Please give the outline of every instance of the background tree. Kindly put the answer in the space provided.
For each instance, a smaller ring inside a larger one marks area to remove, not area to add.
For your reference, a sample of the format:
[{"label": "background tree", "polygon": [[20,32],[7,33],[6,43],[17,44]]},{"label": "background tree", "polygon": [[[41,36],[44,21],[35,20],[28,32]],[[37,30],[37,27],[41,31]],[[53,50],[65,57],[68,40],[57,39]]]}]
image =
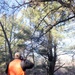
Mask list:
[{"label": "background tree", "polygon": [[[10,24],[11,26],[7,27],[7,31],[5,32],[5,30],[2,31],[4,32],[5,35],[6,33],[9,34],[8,37],[5,37],[6,40],[6,39],[9,47],[8,48],[9,48],[9,53],[12,59],[12,52],[10,52],[12,47],[12,51],[14,50],[15,48],[18,48],[17,45],[21,48],[21,47],[25,47],[24,49],[26,49],[26,47],[29,47],[30,46],[30,49],[28,48],[27,49],[31,50],[34,49],[35,52],[40,53],[39,48],[42,48],[38,46],[42,45],[43,47],[45,47],[45,51],[47,54],[46,55],[43,52],[42,55],[44,55],[49,58],[47,58],[47,66],[46,65],[49,75],[53,75],[54,72],[54,68],[55,68],[55,62],[56,62],[56,46],[58,45],[56,43],[57,41],[55,41],[55,39],[53,37],[52,38],[51,31],[55,27],[57,29],[59,26],[65,25],[67,22],[72,21],[75,16],[74,13],[75,11],[74,11],[74,0],[65,0],[64,2],[63,0],[47,0],[46,1],[45,0],[40,3],[40,2],[37,1],[37,2],[33,0],[32,1],[28,1],[28,2],[23,1],[23,2],[22,1],[19,3],[19,1],[16,0],[14,0],[15,3],[13,4],[13,3],[11,5],[9,5],[10,2],[6,2],[6,1],[1,1],[1,7],[2,9],[1,9],[1,14],[2,12],[6,12],[7,13],[7,9],[4,7],[7,6],[8,9],[9,9],[8,13],[10,10],[12,10],[12,12],[8,14],[7,14],[7,18],[9,14],[12,14],[14,12],[15,15],[15,18],[14,18],[15,20],[12,20],[11,23],[8,22],[11,16],[9,17],[9,19],[7,19],[8,21],[6,21],[7,24],[4,25],[7,25],[8,26]],[[28,44],[26,47],[25,47],[25,44],[24,43],[26,43],[27,41],[30,41],[30,43],[31,45]],[[4,24],[3,25],[1,20],[1,26],[3,26]],[[45,45],[43,45],[45,40],[46,41]],[[19,12],[20,16],[16,14]],[[29,29],[26,28],[27,26]],[[10,41],[9,41],[9,38],[10,38]],[[53,51],[53,48],[54,48],[54,51]],[[8,32],[8,30],[10,31]],[[10,45],[9,43],[11,43]],[[3,6],[3,5],[5,5]],[[70,19],[72,19],[70,20]],[[14,45],[16,45],[14,46]],[[48,1],[48,2],[47,1]],[[20,11],[20,12],[19,12]],[[17,16],[16,16],[17,15]],[[21,16],[21,17],[20,17]],[[20,18],[19,18],[20,17]],[[26,21],[26,22],[25,22]],[[10,30],[9,29],[10,29]],[[15,31],[14,30],[15,30]],[[32,31],[31,31],[32,30]],[[13,32],[14,31],[14,32]],[[11,33],[10,33],[11,32]],[[35,45],[34,45],[35,44]],[[47,45],[47,46],[46,46]],[[11,47],[10,46],[11,46]],[[50,71],[49,70],[50,70]]]}]

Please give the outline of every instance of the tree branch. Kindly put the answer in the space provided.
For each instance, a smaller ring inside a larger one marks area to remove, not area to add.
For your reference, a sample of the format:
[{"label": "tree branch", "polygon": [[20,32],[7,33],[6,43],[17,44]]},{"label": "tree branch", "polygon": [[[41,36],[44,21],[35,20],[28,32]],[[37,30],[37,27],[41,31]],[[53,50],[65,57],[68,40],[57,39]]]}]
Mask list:
[{"label": "tree branch", "polygon": [[62,7],[63,6],[59,6],[58,8],[50,10],[42,19],[38,25],[37,28],[39,27],[41,23],[45,18],[46,16],[47,18],[47,16],[50,12],[55,11],[53,13],[58,10],[58,9]]},{"label": "tree branch", "polygon": [[54,27],[58,25],[58,24],[69,20],[75,17],[75,15],[73,16],[68,18],[61,21],[56,22],[54,25],[49,25],[49,27],[46,31],[46,32],[42,34],[39,38],[40,38],[44,35]]},{"label": "tree branch", "polygon": [[21,4],[19,4],[16,6],[9,6],[9,4],[5,2],[5,3],[8,7],[13,9],[14,8],[19,8],[23,6],[32,2],[33,1],[31,1],[27,2],[25,4],[25,2]]},{"label": "tree branch", "polygon": [[66,64],[65,63],[60,66],[55,70],[53,71],[55,72],[61,68],[64,67],[62,66]]}]

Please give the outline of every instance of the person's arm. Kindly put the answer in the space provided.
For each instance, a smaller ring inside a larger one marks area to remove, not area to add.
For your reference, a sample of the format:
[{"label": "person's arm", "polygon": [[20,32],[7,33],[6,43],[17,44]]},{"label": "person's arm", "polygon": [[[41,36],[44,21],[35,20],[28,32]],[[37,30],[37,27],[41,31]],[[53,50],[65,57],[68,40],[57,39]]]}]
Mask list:
[{"label": "person's arm", "polygon": [[30,62],[32,61],[26,60],[25,61],[23,60],[22,59],[21,66],[24,71],[27,69],[30,69],[34,67],[34,63]]}]

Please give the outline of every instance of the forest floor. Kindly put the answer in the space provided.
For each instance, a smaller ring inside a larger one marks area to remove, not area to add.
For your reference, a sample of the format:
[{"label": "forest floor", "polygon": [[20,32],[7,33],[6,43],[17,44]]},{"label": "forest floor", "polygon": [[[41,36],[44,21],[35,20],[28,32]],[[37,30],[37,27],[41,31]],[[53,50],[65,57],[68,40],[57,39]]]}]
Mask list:
[{"label": "forest floor", "polygon": [[[67,63],[69,62],[66,63],[59,69],[55,72],[55,75],[75,75],[75,62]],[[60,66],[62,65],[61,63]]]},{"label": "forest floor", "polygon": [[[54,75],[75,75],[75,67],[73,66],[71,66],[67,65],[69,66],[64,66],[58,70],[56,71]],[[46,70],[38,68],[39,69],[27,70],[27,75],[47,75]],[[0,75],[6,75],[3,69],[0,69]]]},{"label": "forest floor", "polygon": [[[58,59],[57,59],[58,61],[56,63],[55,71],[57,68],[60,67],[61,65],[63,65],[61,68],[57,70],[55,73],[55,75],[75,75],[75,56],[74,55],[75,55],[75,50],[70,50],[70,51],[67,51],[65,50],[65,51],[61,51],[57,54],[61,56],[58,56]],[[46,71],[47,72],[45,68],[43,68],[41,66],[40,67],[36,67],[37,68],[31,69],[31,70],[27,70],[26,72],[27,72],[27,75],[47,75]],[[2,62],[0,62],[0,75],[7,75],[5,74],[5,68],[3,66],[5,65],[6,66],[5,63]],[[63,55],[64,53],[65,55]],[[3,60],[2,60],[3,61]],[[64,65],[63,64],[64,64]]]}]

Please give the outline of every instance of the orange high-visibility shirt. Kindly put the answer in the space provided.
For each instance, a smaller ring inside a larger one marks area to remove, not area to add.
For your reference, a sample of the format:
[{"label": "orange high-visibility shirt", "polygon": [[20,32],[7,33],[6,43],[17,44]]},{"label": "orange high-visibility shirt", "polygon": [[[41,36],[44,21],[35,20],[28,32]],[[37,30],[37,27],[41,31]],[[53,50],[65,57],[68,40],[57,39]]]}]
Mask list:
[{"label": "orange high-visibility shirt", "polygon": [[15,59],[9,63],[8,71],[8,75],[26,75],[24,71],[22,69],[20,63],[21,65],[21,60],[17,59]]}]

